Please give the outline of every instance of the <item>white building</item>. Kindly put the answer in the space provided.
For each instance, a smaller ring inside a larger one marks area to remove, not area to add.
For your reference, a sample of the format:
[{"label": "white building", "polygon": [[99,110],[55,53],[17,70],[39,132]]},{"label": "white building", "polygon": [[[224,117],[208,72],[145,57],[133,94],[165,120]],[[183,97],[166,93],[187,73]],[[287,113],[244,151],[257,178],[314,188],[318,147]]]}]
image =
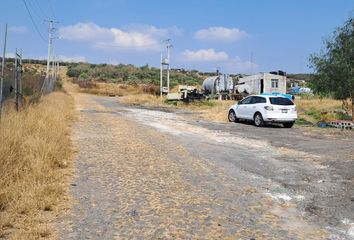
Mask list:
[{"label": "white building", "polygon": [[253,94],[270,93],[276,92],[285,94],[286,92],[286,82],[287,78],[286,76],[268,73],[260,73],[253,75],[244,77],[239,79],[238,85],[240,85],[244,84],[248,86],[247,89],[249,89],[249,94]]}]

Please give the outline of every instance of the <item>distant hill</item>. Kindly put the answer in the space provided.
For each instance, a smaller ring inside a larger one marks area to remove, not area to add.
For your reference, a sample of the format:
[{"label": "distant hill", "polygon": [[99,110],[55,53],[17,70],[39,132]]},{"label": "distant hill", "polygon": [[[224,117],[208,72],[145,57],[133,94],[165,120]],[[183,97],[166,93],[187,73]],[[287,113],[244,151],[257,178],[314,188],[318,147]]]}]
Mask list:
[{"label": "distant hill", "polygon": [[[129,64],[121,64],[117,65],[103,64],[75,63],[70,63],[68,66],[67,76],[76,78],[78,80],[84,80],[114,83],[135,84],[149,84],[160,85],[160,69],[155,67],[150,67],[146,65],[139,67]],[[194,85],[201,85],[204,79],[213,73],[203,73],[196,70],[175,69],[171,69],[170,74],[170,86],[173,87],[179,84]],[[166,81],[166,73],[164,73],[164,81]]]},{"label": "distant hill", "polygon": [[309,81],[311,80],[311,76],[314,74],[300,73],[296,73],[298,74],[287,74],[287,77],[290,78],[296,79],[298,80],[302,80]]}]

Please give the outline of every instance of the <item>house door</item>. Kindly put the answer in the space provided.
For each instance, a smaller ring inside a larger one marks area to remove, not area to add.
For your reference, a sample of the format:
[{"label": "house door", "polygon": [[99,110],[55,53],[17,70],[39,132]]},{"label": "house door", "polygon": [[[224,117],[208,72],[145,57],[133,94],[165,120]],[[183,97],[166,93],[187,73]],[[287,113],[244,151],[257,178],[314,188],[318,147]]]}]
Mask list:
[{"label": "house door", "polygon": [[260,93],[261,95],[264,91],[264,79],[260,79]]}]

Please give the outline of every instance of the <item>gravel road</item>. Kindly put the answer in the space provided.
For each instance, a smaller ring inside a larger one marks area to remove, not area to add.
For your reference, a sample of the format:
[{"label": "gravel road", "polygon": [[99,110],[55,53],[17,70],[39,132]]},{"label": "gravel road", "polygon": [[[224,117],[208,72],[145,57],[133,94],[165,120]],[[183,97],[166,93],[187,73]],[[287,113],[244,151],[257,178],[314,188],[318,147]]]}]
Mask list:
[{"label": "gravel road", "polygon": [[249,124],[217,123],[200,120],[197,113],[180,110],[146,108],[122,105],[117,98],[102,97],[76,93],[75,98],[79,119],[73,126],[73,141],[78,151],[76,162],[76,175],[70,188],[74,202],[72,210],[60,219],[58,226],[61,239],[252,239],[354,239],[354,152],[353,145],[354,135],[351,131],[345,134],[336,131],[317,131],[301,128],[287,129],[275,127],[257,128]]}]

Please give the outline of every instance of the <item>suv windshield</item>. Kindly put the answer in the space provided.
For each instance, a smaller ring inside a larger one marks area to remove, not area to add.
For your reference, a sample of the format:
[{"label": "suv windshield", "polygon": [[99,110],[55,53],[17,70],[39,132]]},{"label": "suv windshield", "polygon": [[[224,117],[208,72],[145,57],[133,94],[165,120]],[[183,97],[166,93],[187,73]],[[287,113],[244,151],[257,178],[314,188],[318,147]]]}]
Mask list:
[{"label": "suv windshield", "polygon": [[294,105],[294,103],[290,100],[288,98],[278,97],[270,97],[269,100],[270,98],[270,103],[274,105]]}]

